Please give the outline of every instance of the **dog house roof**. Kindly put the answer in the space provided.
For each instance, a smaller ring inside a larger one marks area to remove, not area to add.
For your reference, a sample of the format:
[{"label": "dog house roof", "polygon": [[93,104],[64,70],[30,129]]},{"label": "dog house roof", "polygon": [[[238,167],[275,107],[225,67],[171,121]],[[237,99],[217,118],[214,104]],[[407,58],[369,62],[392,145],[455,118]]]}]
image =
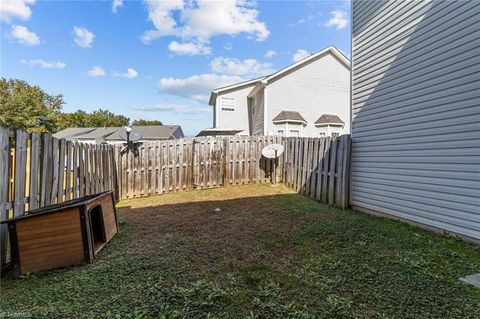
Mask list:
[{"label": "dog house roof", "polygon": [[1,222],[1,224],[23,219],[30,218],[49,213],[55,212],[66,209],[73,208],[85,205],[94,200],[107,194],[114,193],[111,191],[105,191],[105,192],[89,195],[79,198],[55,204],[42,207],[34,210],[28,211],[26,215],[18,216]]}]

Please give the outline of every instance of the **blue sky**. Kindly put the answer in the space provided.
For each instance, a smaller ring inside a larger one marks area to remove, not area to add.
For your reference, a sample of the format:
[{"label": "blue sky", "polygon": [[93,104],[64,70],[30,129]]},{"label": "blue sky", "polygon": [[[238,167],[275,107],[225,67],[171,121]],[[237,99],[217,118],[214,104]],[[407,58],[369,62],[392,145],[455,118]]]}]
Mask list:
[{"label": "blue sky", "polygon": [[91,111],[101,107],[134,119],[158,119],[167,124],[180,124],[186,134],[193,135],[202,129],[212,126],[212,113],[207,101],[211,89],[269,73],[284,67],[309,53],[313,53],[333,44],[346,54],[350,54],[350,1],[261,1],[253,2],[242,0],[215,1],[193,0],[151,1],[58,1],[2,0],[0,9],[1,27],[1,77],[18,78],[41,87],[51,94],[63,94],[66,104],[63,111],[70,112],[80,109]]}]

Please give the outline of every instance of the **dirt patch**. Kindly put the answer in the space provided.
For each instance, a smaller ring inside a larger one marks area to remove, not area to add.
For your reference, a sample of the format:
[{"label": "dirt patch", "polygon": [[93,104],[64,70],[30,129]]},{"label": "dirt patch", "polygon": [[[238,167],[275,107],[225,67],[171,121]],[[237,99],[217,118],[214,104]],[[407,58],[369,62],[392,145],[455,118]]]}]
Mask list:
[{"label": "dirt patch", "polygon": [[[129,244],[127,251],[131,253],[135,252],[158,253],[167,252],[181,258],[186,266],[199,267],[209,271],[216,271],[218,267],[227,266],[233,263],[256,263],[283,258],[291,253],[292,245],[289,245],[289,235],[294,232],[311,218],[310,216],[304,220],[300,218],[271,218],[286,215],[278,201],[287,199],[292,200],[305,201],[305,198],[291,192],[283,187],[257,187],[253,193],[250,186],[215,191],[215,198],[212,193],[200,191],[189,195],[194,201],[174,203],[170,198],[158,198],[159,206],[152,206],[153,201],[148,202],[146,207],[139,207],[137,202],[131,207],[119,208],[120,219],[125,220],[135,229],[136,239]],[[220,208],[218,214],[213,210]]]}]

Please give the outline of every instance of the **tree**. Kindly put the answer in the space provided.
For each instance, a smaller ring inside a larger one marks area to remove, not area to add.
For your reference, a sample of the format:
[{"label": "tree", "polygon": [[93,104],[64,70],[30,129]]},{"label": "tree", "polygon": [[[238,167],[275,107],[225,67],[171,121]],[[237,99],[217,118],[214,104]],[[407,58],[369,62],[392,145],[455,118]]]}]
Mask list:
[{"label": "tree", "polygon": [[157,120],[150,120],[138,119],[140,120],[135,120],[132,122],[132,126],[152,126],[163,125],[161,121]]},{"label": "tree", "polygon": [[29,131],[47,131],[56,132],[57,117],[64,103],[62,95],[50,95],[43,91],[40,87],[30,85],[25,81],[14,79],[7,80],[1,77],[0,84],[0,126],[10,129],[21,129]]},{"label": "tree", "polygon": [[86,127],[88,122],[89,114],[86,112],[82,110],[78,110],[72,113],[59,113],[57,116],[57,126],[58,130],[62,130],[67,128],[70,127]]},{"label": "tree", "polygon": [[130,121],[129,118],[122,115],[117,115],[107,110],[100,109],[95,111],[88,115],[85,125],[87,127],[115,127],[128,126]]}]

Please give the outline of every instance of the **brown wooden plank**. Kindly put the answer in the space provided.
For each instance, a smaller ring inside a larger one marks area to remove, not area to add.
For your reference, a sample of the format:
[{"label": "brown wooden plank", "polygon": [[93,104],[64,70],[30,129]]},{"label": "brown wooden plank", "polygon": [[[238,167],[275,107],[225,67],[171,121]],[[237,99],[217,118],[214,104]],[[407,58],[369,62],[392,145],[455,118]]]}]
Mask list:
[{"label": "brown wooden plank", "polygon": [[337,150],[338,138],[334,138],[332,142],[332,145],[330,149],[329,169],[328,196],[328,204],[333,206],[334,202],[335,190],[335,182],[336,164]]},{"label": "brown wooden plank", "polygon": [[321,200],[323,203],[327,203],[328,193],[329,170],[330,157],[330,153],[331,145],[332,141],[330,137],[326,137],[325,140],[325,146],[323,164],[322,173],[323,177],[322,182],[322,191]]},{"label": "brown wooden plank", "polygon": [[[7,130],[1,127],[0,128],[0,220],[3,221],[7,219],[7,203],[9,200],[10,168],[10,137],[11,133]],[[7,224],[0,224],[0,267],[4,267],[7,263],[8,235],[8,228]]]},{"label": "brown wooden plank", "polygon": [[65,171],[65,158],[66,144],[66,140],[64,139],[60,139],[59,142],[59,159],[58,172],[57,201],[59,202],[63,202],[64,200],[63,195],[64,197]]},{"label": "brown wooden plank", "polygon": [[23,215],[25,209],[25,205],[26,173],[27,146],[28,133],[18,129],[15,133],[15,158],[14,193],[14,216],[18,216]]},{"label": "brown wooden plank", "polygon": [[29,210],[35,209],[39,207],[40,203],[39,187],[40,177],[40,162],[41,158],[40,154],[41,144],[41,134],[34,131],[31,135],[30,158],[30,177],[29,184],[30,182],[29,195]]},{"label": "brown wooden plank", "polygon": [[70,200],[72,196],[71,197],[72,189],[72,172],[73,152],[72,142],[67,140],[66,144],[66,175],[65,182],[66,186],[65,193],[65,200]]},{"label": "brown wooden plank", "polygon": [[337,149],[337,154],[335,166],[335,172],[336,170],[335,179],[334,200],[335,206],[341,208],[342,204],[342,194],[344,173],[343,168],[343,158],[345,149],[345,140],[343,136],[337,138],[338,142]]},{"label": "brown wooden plank", "polygon": [[318,201],[321,201],[323,188],[322,189],[323,174],[323,170],[325,151],[325,138],[320,138],[319,141],[318,159],[317,162],[317,175],[315,199]]}]

